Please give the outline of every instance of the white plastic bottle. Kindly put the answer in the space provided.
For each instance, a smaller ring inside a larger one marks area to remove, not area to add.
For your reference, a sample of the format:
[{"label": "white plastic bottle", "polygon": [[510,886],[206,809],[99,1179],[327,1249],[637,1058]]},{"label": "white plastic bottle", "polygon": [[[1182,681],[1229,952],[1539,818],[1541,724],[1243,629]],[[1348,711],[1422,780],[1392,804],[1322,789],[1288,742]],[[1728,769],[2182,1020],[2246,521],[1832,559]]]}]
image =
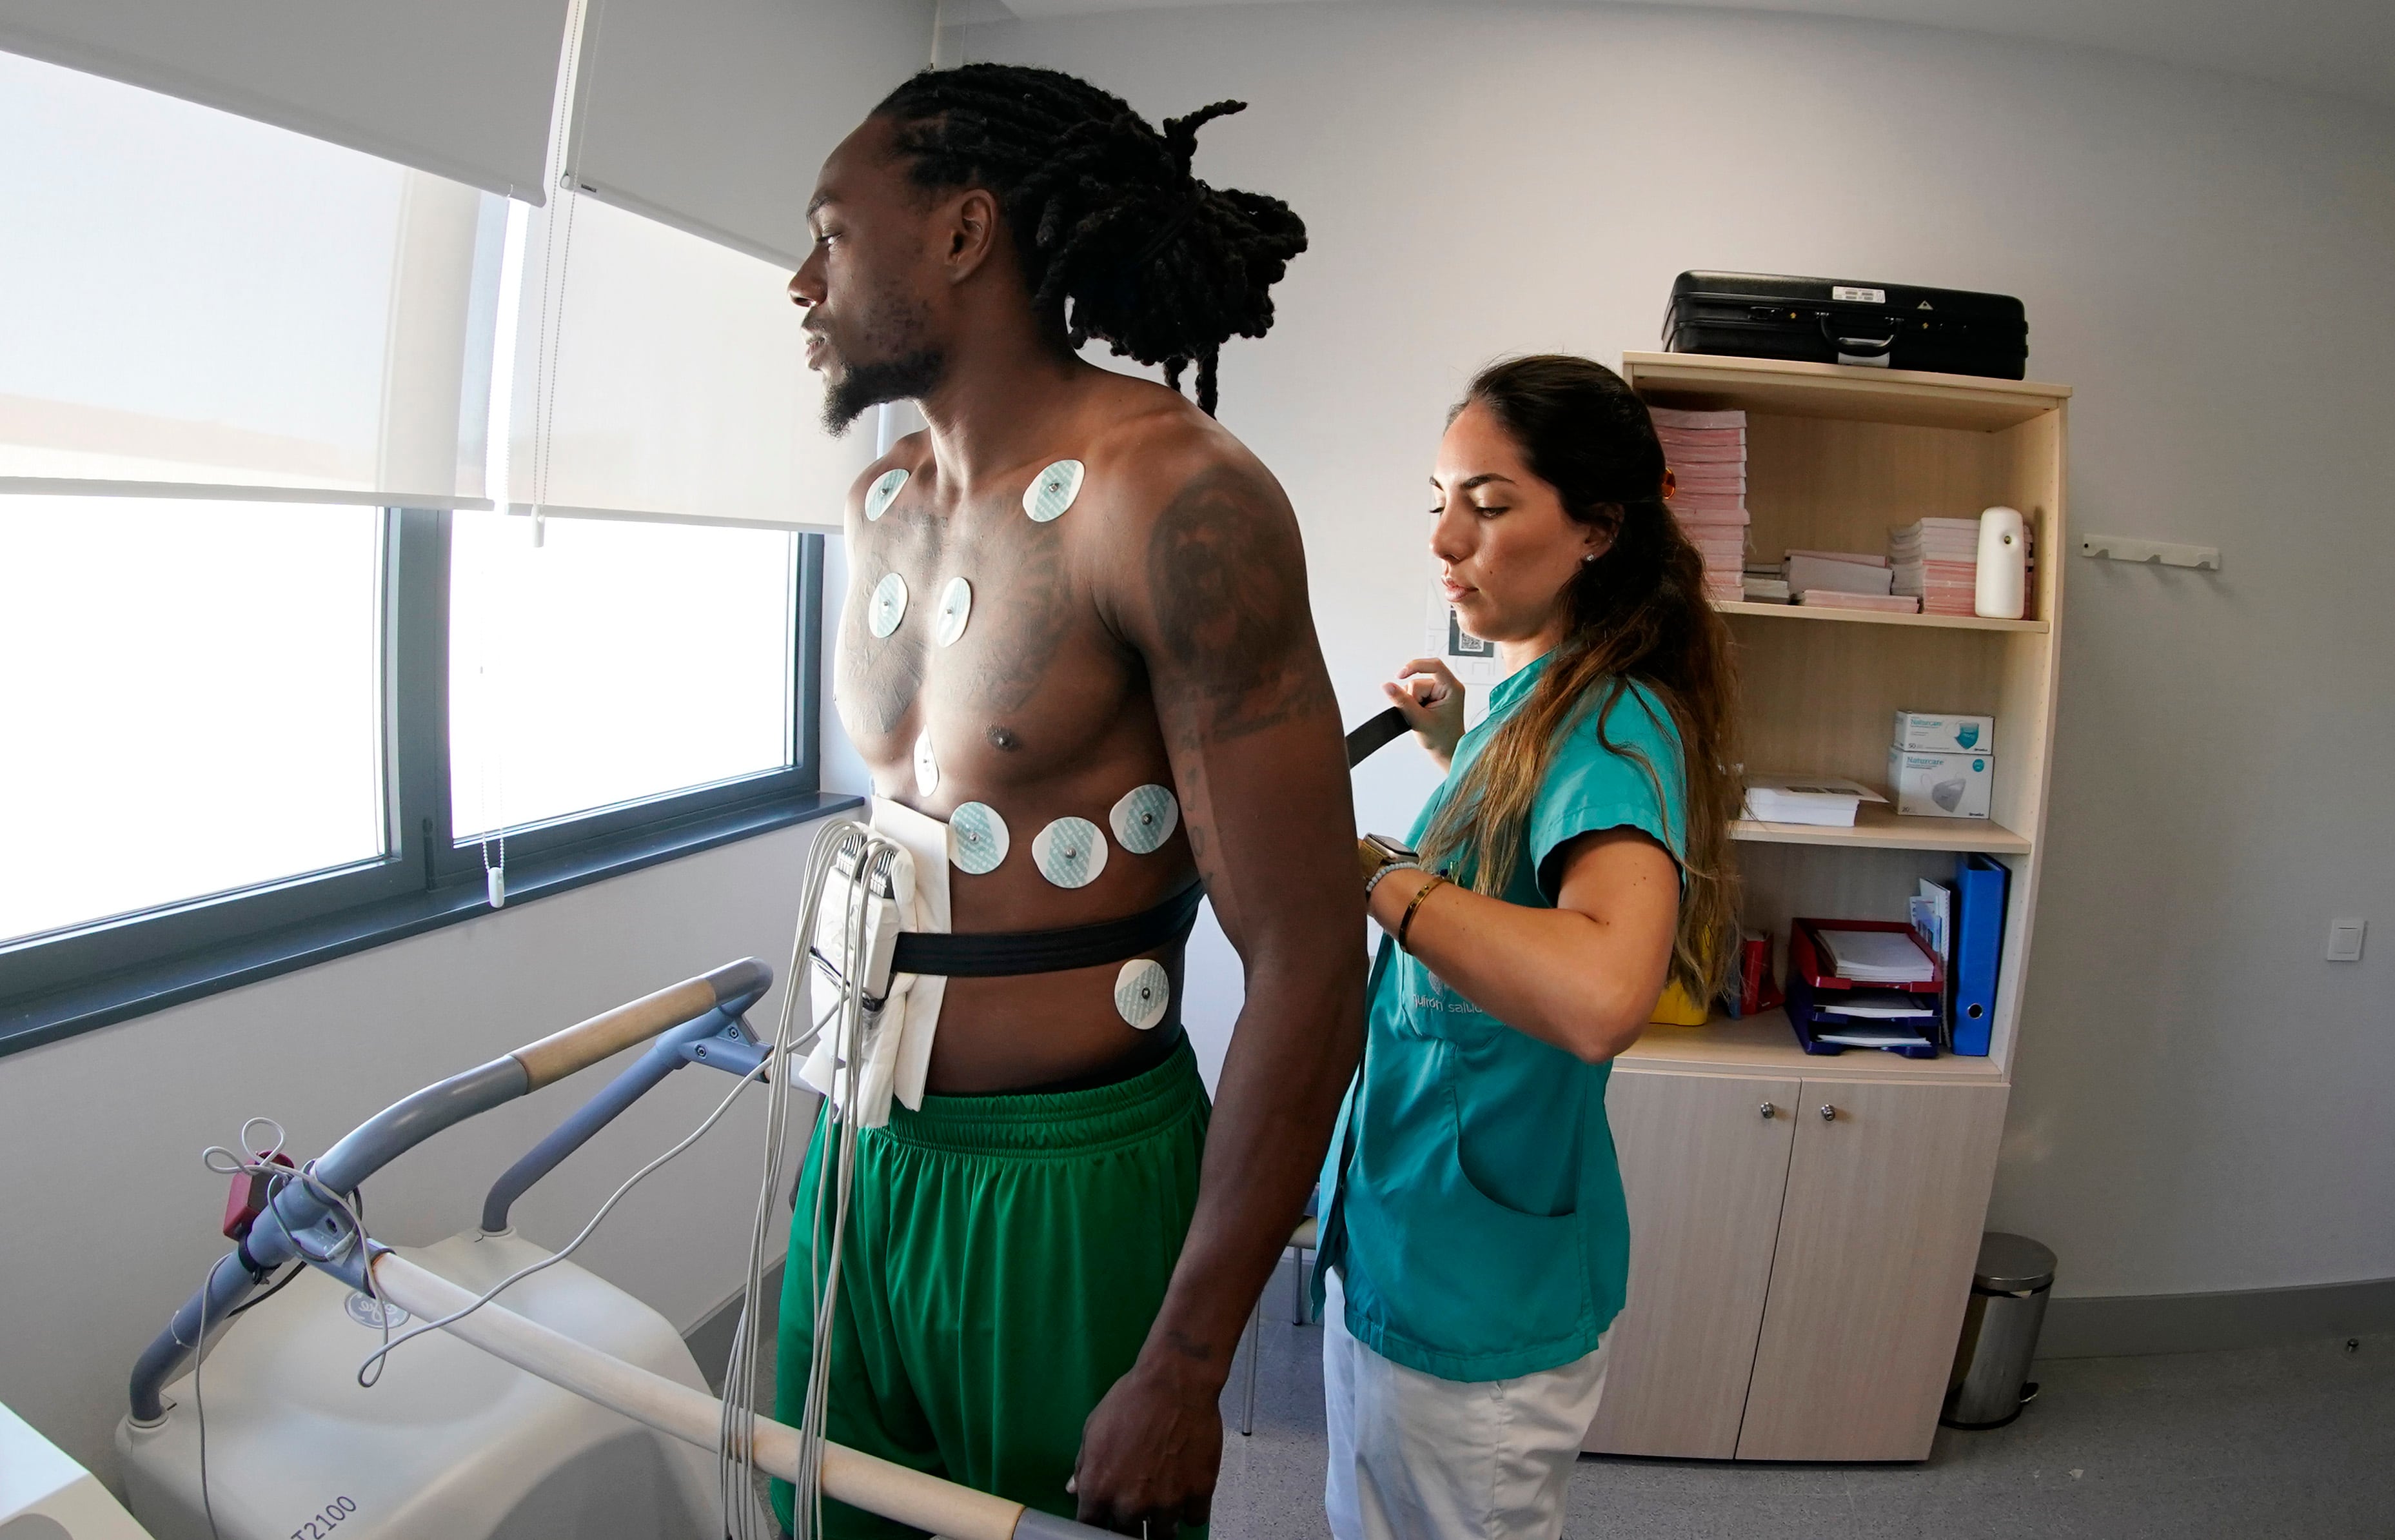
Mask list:
[{"label": "white plastic bottle", "polygon": [[1987,508],[1981,514],[1976,576],[1975,611],[1978,617],[2015,619],[2024,617],[2026,604],[2026,544],[2024,522],[2020,511],[2005,505]]}]

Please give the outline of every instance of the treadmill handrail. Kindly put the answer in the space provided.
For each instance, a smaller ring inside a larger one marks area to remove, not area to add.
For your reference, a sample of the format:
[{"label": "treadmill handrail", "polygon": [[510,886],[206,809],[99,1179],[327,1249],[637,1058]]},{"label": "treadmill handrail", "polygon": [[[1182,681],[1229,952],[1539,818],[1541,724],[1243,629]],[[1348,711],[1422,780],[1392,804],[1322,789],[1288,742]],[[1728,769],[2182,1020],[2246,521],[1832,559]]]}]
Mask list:
[{"label": "treadmill handrail", "polygon": [[[311,1180],[284,1179],[249,1231],[138,1358],[127,1387],[133,1422],[152,1427],[164,1417],[163,1388],[201,1348],[203,1321],[211,1336],[275,1269],[297,1258],[324,1262],[335,1254],[348,1270],[364,1267],[360,1240],[341,1230],[340,1207],[319,1193],[346,1197],[397,1157],[444,1129],[555,1081],[590,1062],[733,1002],[752,1002],[770,987],[773,972],[763,962],[748,957],[607,1012],[403,1098],[357,1127],[309,1167]],[[312,1255],[293,1239],[302,1233],[313,1235]]]}]

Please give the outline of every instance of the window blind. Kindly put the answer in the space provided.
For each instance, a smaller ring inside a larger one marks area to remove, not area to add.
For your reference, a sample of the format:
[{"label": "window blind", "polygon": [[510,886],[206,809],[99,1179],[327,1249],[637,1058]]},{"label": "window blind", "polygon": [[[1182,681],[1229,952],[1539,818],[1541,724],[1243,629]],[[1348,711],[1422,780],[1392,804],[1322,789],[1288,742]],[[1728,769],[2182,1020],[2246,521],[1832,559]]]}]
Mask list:
[{"label": "window blind", "polygon": [[566,0],[0,0],[0,47],[274,124],[483,189],[538,203]]},{"label": "window blind", "polygon": [[505,202],[466,185],[252,120],[61,67],[0,52],[0,279],[12,299],[0,309],[0,492],[72,493],[443,507],[483,506],[483,466]]},{"label": "window blind", "polygon": [[820,427],[821,386],[805,366],[800,311],[787,299],[786,268],[599,201],[568,193],[530,218],[514,371],[508,492],[517,513],[839,530],[847,487],[876,453],[870,418],[838,440]]},{"label": "window blind", "polygon": [[804,212],[822,160],[888,91],[928,61],[933,35],[934,0],[590,0],[565,160],[577,184],[600,198],[789,268],[810,248]]}]

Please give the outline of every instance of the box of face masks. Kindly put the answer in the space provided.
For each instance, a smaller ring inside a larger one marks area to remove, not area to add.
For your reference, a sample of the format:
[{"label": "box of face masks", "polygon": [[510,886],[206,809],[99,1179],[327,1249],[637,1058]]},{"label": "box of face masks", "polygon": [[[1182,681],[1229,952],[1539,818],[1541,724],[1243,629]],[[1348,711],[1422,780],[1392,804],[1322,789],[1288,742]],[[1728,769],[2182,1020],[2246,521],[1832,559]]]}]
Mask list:
[{"label": "box of face masks", "polygon": [[1930,752],[1971,751],[1982,755],[1993,752],[1992,716],[1936,712],[1897,710],[1895,714],[1892,744],[1895,748]]},{"label": "box of face masks", "polygon": [[1993,757],[1986,753],[1938,752],[1911,750],[1892,745],[1888,760],[1889,789],[1899,815],[1987,819],[1990,816]]}]

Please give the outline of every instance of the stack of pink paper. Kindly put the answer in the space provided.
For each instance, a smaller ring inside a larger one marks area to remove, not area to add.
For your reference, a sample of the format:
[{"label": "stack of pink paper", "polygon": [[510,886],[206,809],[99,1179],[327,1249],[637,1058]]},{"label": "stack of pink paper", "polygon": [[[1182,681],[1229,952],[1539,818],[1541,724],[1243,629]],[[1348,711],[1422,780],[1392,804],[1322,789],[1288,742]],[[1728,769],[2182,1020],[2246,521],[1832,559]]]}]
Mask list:
[{"label": "stack of pink paper", "polygon": [[1743,593],[1742,572],[1750,516],[1744,503],[1746,458],[1745,415],[1743,411],[1697,411],[1651,406],[1650,414],[1676,488],[1669,505],[1678,525],[1696,546],[1702,560],[1707,597],[1717,603],[1741,600]]},{"label": "stack of pink paper", "polygon": [[1975,613],[1977,560],[1980,521],[1971,518],[1925,518],[1890,531],[1890,557],[1894,573],[1893,592],[1919,597],[1923,614],[1971,617]]}]

